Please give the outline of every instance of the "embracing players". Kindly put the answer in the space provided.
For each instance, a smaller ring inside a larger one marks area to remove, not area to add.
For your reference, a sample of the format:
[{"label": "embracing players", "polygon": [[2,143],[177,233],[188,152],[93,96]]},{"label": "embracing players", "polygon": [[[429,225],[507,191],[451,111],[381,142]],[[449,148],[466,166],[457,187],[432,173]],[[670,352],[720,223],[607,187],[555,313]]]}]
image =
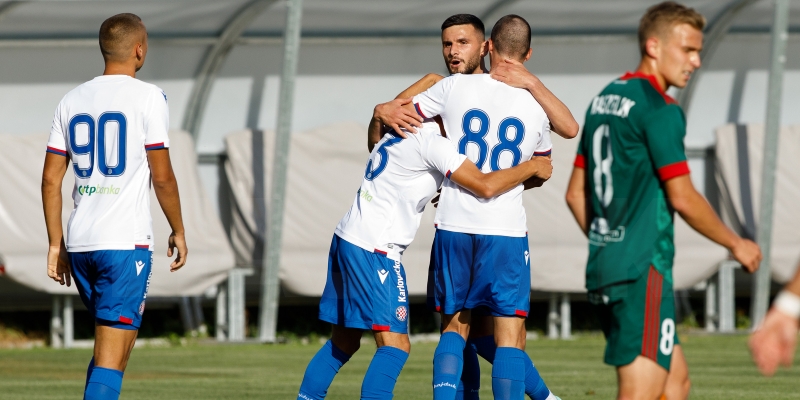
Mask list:
[{"label": "embracing players", "polygon": [[[477,400],[480,386],[480,371],[477,353],[491,363],[495,360],[497,346],[495,342],[493,316],[485,306],[470,312],[471,320],[468,338],[461,361],[464,369],[451,373],[460,378],[456,383],[434,381],[437,398],[447,398],[455,391],[455,399]],[[482,61],[488,50],[488,43],[485,39],[484,26],[479,18],[468,14],[457,14],[446,19],[442,25],[442,52],[450,74],[485,74],[486,70]],[[498,58],[495,54],[491,77],[513,86],[526,89],[537,100],[529,103],[531,113],[541,113],[542,108],[550,121],[550,128],[563,137],[570,138],[577,135],[578,126],[568,109],[533,75],[528,72],[519,60],[512,57],[508,59]],[[399,95],[397,99],[377,106],[370,127],[369,146],[381,138],[381,125],[411,129],[423,119],[414,108],[409,107],[410,97],[420,93],[442,79],[439,75],[430,74]],[[535,400],[543,400],[552,395],[532,363],[525,354],[523,373],[526,394]],[[530,30],[520,17],[518,25],[507,25],[509,21],[519,17],[509,16],[498,21],[503,23],[502,33],[506,42],[516,42],[528,52],[530,41]],[[505,254],[487,255],[476,254],[475,260],[485,262],[487,258],[498,263],[504,262]],[[433,288],[436,270],[433,259],[429,281],[429,300],[433,301]],[[525,182],[525,190],[543,183],[534,179]],[[520,336],[525,337],[524,324],[520,324]],[[473,161],[478,161],[477,155],[472,154]],[[462,215],[463,219],[469,219],[469,215]],[[459,151],[465,154],[466,148]]]},{"label": "embracing players", "polygon": [[[124,371],[141,322],[151,272],[152,252],[154,247],[149,193],[151,180],[159,202],[173,231],[168,240],[168,257],[177,247],[177,257],[170,267],[173,272],[185,265],[187,255],[178,189],[169,158],[168,109],[166,96],[158,87],[135,79],[136,72],[143,66],[147,51],[147,32],[140,18],[132,14],[117,14],[102,23],[99,35],[100,48],[105,62],[104,74],[71,90],[58,104],[48,142],[42,181],[42,197],[50,247],[47,258],[48,276],[60,283],[70,285],[73,277],[82,300],[95,319],[95,340],[94,355],[88,367],[84,399],[118,399]],[[69,221],[65,243],[62,228],[62,179],[69,168],[75,176],[74,207]]]},{"label": "embracing players", "polygon": [[427,119],[418,133],[404,138],[393,132],[388,134],[372,149],[360,188],[350,209],[337,226],[330,249],[327,281],[320,303],[319,318],[332,324],[332,337],[308,364],[297,399],[316,400],[325,398],[328,388],[339,369],[359,348],[363,330],[373,331],[378,349],[364,377],[361,394],[361,399],[390,399],[398,376],[408,356],[410,345],[408,338],[408,299],[405,273],[401,261],[403,252],[412,241],[420,223],[422,212],[444,180],[482,198],[491,198],[515,188],[532,176],[545,180],[549,178],[552,168],[549,159],[542,157],[523,162],[515,168],[484,174],[470,161],[456,151],[449,140],[441,136],[439,124]]},{"label": "embracing players", "polygon": [[641,20],[639,28],[640,63],[635,73],[628,73],[610,83],[589,106],[567,194],[567,202],[578,223],[589,239],[589,255],[586,272],[586,285],[590,301],[596,305],[607,341],[605,362],[618,368],[619,399],[656,399],[663,395],[669,400],[687,398],[690,386],[687,364],[679,344],[674,318],[672,263],[674,258],[673,221],[675,210],[695,230],[728,249],[748,272],[757,270],[761,255],[757,245],[736,235],[721,222],[703,196],[696,191],[691,181],[683,143],[686,130],[685,116],[678,104],[664,92],[669,86],[684,87],[692,74],[701,64],[700,56],[705,18],[694,10],[673,2],[665,2],[649,8]]}]

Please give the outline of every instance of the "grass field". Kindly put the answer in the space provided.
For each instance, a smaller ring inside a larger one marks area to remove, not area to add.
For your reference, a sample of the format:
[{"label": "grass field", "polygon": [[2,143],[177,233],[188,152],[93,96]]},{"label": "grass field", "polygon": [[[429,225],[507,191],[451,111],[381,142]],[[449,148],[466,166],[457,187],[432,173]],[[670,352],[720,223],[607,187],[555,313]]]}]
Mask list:
[{"label": "grass field", "polygon": [[[318,348],[317,343],[307,345],[208,345],[198,344],[167,348],[135,348],[126,373],[122,399],[295,399],[305,366]],[[800,368],[785,370],[771,378],[760,377],[751,363],[745,346],[747,337],[742,335],[725,336],[683,335],[682,340],[689,363],[693,382],[692,399],[800,399]],[[35,349],[31,350],[0,350],[0,399],[78,399],[83,391],[86,365],[91,355],[90,350],[63,350]],[[564,399],[609,399],[615,397],[615,375],[613,369],[603,364],[601,360],[604,342],[601,336],[587,335],[571,341],[552,341],[544,339],[528,342],[528,350],[551,390]],[[430,399],[431,361],[435,343],[416,344],[396,386],[395,399]],[[374,350],[373,345],[365,345],[342,370],[330,389],[328,398],[332,400],[357,399],[362,378]],[[481,398],[491,399],[490,365],[483,363]]]}]

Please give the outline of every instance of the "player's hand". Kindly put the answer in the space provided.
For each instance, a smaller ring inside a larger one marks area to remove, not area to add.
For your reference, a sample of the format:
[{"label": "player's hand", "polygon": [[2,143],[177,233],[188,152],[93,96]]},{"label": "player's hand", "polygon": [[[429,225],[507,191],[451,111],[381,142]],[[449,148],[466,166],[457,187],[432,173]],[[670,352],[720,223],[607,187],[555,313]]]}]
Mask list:
[{"label": "player's hand", "polygon": [[734,259],[738,261],[748,273],[752,273],[758,270],[762,257],[761,251],[758,245],[753,241],[746,239],[742,239],[735,244],[731,250]]},{"label": "player's hand", "polygon": [[490,72],[490,76],[494,79],[513,87],[526,89],[537,82],[539,78],[537,78],[525,68],[523,64],[518,61],[510,59],[505,59],[503,62],[493,68]]},{"label": "player's hand", "polygon": [[534,163],[536,167],[536,171],[533,176],[542,179],[543,181],[542,183],[547,180],[551,177],[553,168],[551,159],[548,157],[534,157],[530,160],[526,162]]},{"label": "player's hand", "polygon": [[791,366],[797,343],[798,329],[798,320],[772,307],[769,311],[762,324],[751,336],[748,343],[753,360],[763,375],[770,376],[774,374],[779,364],[787,367]]},{"label": "player's hand", "polygon": [[173,249],[177,248],[177,256],[170,266],[170,271],[173,273],[185,265],[188,252],[184,235],[184,233],[178,233],[172,232],[168,240],[168,245],[167,256],[172,257],[174,253]]},{"label": "player's hand", "polygon": [[391,127],[401,137],[406,138],[407,136],[402,129],[412,133],[417,133],[416,127],[422,127],[423,118],[414,111],[408,109],[404,106],[412,102],[412,98],[404,98],[402,99],[396,99],[389,102],[377,105],[374,110],[373,117],[384,125]]},{"label": "player's hand", "polygon": [[63,240],[60,246],[50,246],[47,257],[47,273],[50,278],[63,285],[71,286],[71,274],[68,256]]},{"label": "player's hand", "polygon": [[534,176],[529,178],[524,182],[524,186],[525,190],[541,187],[546,181],[547,180]]}]

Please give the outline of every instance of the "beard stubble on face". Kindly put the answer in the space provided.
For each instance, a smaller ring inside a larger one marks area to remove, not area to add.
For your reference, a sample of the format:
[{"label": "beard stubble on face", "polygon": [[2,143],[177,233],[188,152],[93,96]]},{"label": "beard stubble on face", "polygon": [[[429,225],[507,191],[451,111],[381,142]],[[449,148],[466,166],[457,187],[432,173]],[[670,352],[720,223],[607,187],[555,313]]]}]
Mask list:
[{"label": "beard stubble on face", "polygon": [[[461,58],[454,57],[450,57],[446,60],[448,69],[451,74],[455,74],[459,73],[464,74],[470,74],[476,71],[480,67],[480,63],[481,59],[480,52],[473,57],[469,59],[465,60]],[[458,65],[453,65],[451,62],[455,60],[459,61]]]}]

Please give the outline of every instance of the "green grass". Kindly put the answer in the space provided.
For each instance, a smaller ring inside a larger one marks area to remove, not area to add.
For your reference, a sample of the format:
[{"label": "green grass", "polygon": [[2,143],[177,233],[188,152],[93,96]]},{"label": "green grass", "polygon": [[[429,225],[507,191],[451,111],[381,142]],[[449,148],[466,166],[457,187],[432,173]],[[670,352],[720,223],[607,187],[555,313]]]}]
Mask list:
[{"label": "green grass", "polygon": [[[135,349],[125,377],[122,399],[295,399],[306,364],[319,347],[317,343],[309,345],[191,345],[183,347]],[[689,363],[693,382],[692,399],[787,399],[800,397],[800,368],[784,370],[771,378],[761,377],[751,363],[746,348],[746,335],[719,336],[683,335],[682,341]],[[89,350],[63,350],[36,349],[32,350],[0,350],[0,399],[78,399],[83,390],[86,365],[91,355]],[[572,341],[552,341],[544,339],[528,342],[528,350],[551,390],[565,399],[611,399],[616,394],[614,369],[602,363],[603,339],[597,335],[586,335]],[[402,373],[395,391],[395,399],[430,399],[431,359],[436,344],[418,344],[413,347],[411,356]],[[374,350],[374,346],[365,345],[341,371],[330,389],[328,398],[332,400],[357,399],[362,378]],[[491,399],[490,365],[483,363],[481,398]]]}]

